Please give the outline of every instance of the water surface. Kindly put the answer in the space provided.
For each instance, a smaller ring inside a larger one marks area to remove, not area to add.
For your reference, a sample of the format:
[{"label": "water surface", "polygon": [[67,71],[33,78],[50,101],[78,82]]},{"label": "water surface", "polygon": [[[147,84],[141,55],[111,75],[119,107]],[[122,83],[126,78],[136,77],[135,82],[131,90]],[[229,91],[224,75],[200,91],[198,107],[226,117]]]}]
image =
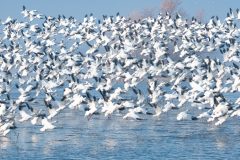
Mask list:
[{"label": "water surface", "polygon": [[140,121],[123,120],[122,117],[114,116],[108,119],[100,115],[95,115],[89,122],[80,112],[71,110],[58,115],[56,125],[58,126],[55,130],[44,132],[39,132],[40,126],[33,126],[28,122],[18,125],[19,127],[11,132],[7,137],[0,137],[0,158],[3,159],[88,159],[175,159],[237,159],[240,155],[240,127],[238,118],[230,119],[218,128],[212,124],[205,121],[175,121],[177,112],[173,111],[164,115],[160,119],[150,118]]}]

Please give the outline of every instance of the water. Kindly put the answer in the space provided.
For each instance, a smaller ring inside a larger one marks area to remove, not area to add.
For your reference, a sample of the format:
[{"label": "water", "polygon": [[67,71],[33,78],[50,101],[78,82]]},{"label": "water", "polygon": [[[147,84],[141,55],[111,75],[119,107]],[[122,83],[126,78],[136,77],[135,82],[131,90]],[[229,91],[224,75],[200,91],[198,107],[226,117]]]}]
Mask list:
[{"label": "water", "polygon": [[100,115],[96,115],[89,121],[78,112],[71,111],[67,111],[58,115],[56,125],[59,127],[54,130],[42,133],[39,130],[41,126],[34,127],[28,122],[18,125],[19,127],[11,132],[7,137],[0,137],[0,159],[77,159],[164,159],[237,159],[240,155],[240,135],[239,119],[235,118],[229,120],[218,128],[204,121],[183,121],[179,122],[175,120],[176,115],[175,111],[162,116],[160,119],[149,118],[141,121],[134,121],[124,120],[120,117],[115,116],[109,119],[104,118]]}]

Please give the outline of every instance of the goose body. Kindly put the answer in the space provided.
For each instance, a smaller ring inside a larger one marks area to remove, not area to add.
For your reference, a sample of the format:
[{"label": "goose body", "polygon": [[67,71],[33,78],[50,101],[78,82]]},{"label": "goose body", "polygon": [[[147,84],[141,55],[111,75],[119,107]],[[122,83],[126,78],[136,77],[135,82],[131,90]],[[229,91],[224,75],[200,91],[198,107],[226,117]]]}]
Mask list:
[{"label": "goose body", "polygon": [[48,121],[46,117],[45,117],[41,120],[42,128],[40,128],[40,131],[43,132],[45,131],[54,129],[55,127],[52,123]]}]

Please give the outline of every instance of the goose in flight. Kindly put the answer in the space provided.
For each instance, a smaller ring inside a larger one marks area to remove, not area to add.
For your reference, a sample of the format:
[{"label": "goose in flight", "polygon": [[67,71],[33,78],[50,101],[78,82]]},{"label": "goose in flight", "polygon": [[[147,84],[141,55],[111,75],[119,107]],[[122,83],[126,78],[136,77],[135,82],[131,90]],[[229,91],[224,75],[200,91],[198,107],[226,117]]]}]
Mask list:
[{"label": "goose in flight", "polygon": [[133,111],[135,110],[131,108],[127,111],[129,112],[123,116],[123,119],[127,119],[132,120],[130,119],[135,120],[142,120],[142,118],[135,113],[137,112]]},{"label": "goose in flight", "polygon": [[50,122],[48,120],[46,116],[42,116],[41,118],[42,118],[41,122],[42,128],[40,128],[40,131],[43,132],[45,131],[55,129],[53,128],[57,127]]}]

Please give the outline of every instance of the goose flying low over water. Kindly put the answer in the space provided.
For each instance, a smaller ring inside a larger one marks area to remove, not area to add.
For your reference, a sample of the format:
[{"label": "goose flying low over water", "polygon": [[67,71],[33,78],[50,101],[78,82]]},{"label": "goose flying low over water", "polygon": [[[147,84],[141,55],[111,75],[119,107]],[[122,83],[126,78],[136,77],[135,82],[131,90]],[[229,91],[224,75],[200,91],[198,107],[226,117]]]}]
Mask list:
[{"label": "goose flying low over water", "polygon": [[48,121],[47,117],[43,116],[41,117],[42,119],[41,121],[42,127],[41,129],[40,127],[40,131],[43,132],[45,131],[54,129],[56,126],[55,126],[50,122]]}]

